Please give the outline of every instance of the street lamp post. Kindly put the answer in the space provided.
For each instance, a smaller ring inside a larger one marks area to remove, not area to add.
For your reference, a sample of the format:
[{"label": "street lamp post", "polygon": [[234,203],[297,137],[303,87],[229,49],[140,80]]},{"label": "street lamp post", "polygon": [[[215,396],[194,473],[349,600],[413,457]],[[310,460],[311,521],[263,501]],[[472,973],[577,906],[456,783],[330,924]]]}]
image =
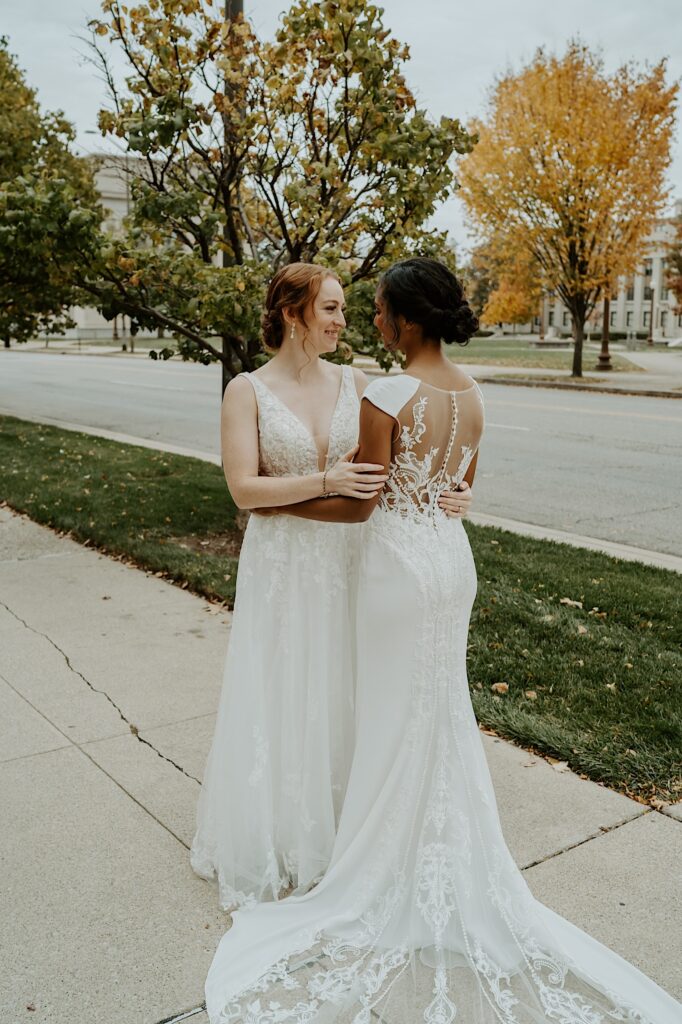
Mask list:
[{"label": "street lamp post", "polygon": [[653,285],[653,280],[650,288],[651,292],[650,309],[650,316],[649,329],[647,341],[648,346],[653,346],[654,311],[655,293]]},{"label": "street lamp post", "polygon": [[[230,359],[232,352],[230,341],[227,334],[222,335],[222,351],[224,358],[222,365],[222,393],[224,393],[230,378],[226,360]],[[234,21],[238,16],[243,16],[244,10],[243,0],[225,0],[224,15],[226,22]],[[229,239],[227,224],[225,224],[223,230],[225,245],[222,255],[222,264],[225,268],[229,264],[227,250]],[[228,131],[226,118],[223,113],[223,128],[224,136],[223,143],[226,157],[227,159],[228,140],[227,135]],[[229,97],[230,91],[229,82],[225,82],[225,95]]]},{"label": "street lamp post", "polygon": [[603,302],[602,327],[602,333],[601,348],[598,359],[598,363],[595,368],[597,370],[609,371],[613,369],[610,357],[609,347],[610,335],[610,297],[605,294]]}]

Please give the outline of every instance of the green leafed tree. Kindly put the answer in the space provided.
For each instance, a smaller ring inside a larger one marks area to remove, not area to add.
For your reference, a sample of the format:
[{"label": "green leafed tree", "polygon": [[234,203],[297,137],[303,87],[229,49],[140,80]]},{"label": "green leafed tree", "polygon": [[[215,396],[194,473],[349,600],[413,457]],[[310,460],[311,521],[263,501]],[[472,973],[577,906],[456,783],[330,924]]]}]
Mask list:
[{"label": "green leafed tree", "polygon": [[[260,353],[258,315],[267,278],[283,263],[301,260],[319,262],[340,269],[348,285],[369,281],[383,265],[409,252],[440,249],[445,240],[425,224],[454,186],[452,157],[470,150],[475,139],[453,118],[430,119],[418,106],[403,74],[409,51],[384,28],[381,10],[366,0],[299,0],[284,14],[274,41],[260,41],[245,18],[226,19],[224,7],[209,0],[156,0],[128,8],[114,0],[104,0],[102,18],[91,23],[96,58],[109,84],[110,105],[99,114],[102,134],[117,139],[129,154],[132,211],[126,237],[111,241],[83,281],[108,315],[127,313],[135,324],[166,329],[177,341],[183,358],[222,361],[224,383],[241,370],[255,367]],[[119,85],[109,63],[110,46],[120,49],[127,63],[125,84]],[[353,301],[366,302],[365,288]]]},{"label": "green leafed tree", "polygon": [[73,324],[68,307],[78,302],[77,271],[84,253],[97,253],[97,231],[101,219],[90,167],[71,152],[73,130],[61,112],[41,113],[34,91],[26,83],[6,39],[0,39],[0,335],[8,348],[11,340],[25,341],[42,330],[58,332]]}]

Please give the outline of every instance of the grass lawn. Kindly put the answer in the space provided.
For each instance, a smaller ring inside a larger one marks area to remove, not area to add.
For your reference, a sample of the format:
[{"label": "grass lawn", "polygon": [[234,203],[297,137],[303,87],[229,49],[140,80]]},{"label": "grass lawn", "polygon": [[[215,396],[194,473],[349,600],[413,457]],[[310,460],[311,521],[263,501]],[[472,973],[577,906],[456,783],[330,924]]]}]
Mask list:
[{"label": "grass lawn", "polygon": [[[615,560],[603,555],[467,524],[478,568],[479,591],[472,619],[469,650],[469,672],[473,701],[479,720],[502,735],[567,762],[574,770],[645,801],[682,799],[679,758],[682,730],[680,683],[682,676],[682,640],[679,613],[679,577],[671,572]],[[208,598],[232,602],[240,536],[238,517],[218,467],[185,457],[162,453],[0,416],[0,499],[33,519],[166,576]]]},{"label": "grass lawn", "polygon": [[[464,364],[483,364],[514,367],[527,367],[570,370],[572,365],[573,348],[550,351],[537,350],[530,345],[528,341],[516,339],[512,336],[483,338],[473,337],[467,346],[447,345],[446,350],[453,361]],[[621,371],[642,371],[619,353],[611,353],[611,359],[614,369]],[[596,364],[598,349],[585,347],[583,351],[583,371],[592,370]]]}]

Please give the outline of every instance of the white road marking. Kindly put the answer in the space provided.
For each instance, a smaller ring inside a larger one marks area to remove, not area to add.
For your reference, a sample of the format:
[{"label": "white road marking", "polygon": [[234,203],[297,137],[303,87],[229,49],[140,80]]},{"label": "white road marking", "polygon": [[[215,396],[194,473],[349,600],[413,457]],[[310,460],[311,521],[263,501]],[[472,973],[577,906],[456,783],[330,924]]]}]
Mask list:
[{"label": "white road marking", "polygon": [[142,382],[136,382],[110,379],[107,383],[122,385],[128,387],[138,387],[148,389],[178,391],[186,392],[188,390],[183,387],[177,387],[168,385],[150,384]]},{"label": "white road marking", "polygon": [[630,419],[637,418],[646,420],[682,423],[682,417],[641,413],[630,410],[626,411],[608,410],[592,408],[557,405],[536,404],[525,402],[520,402],[490,398],[486,395],[486,405],[501,405],[516,409],[521,408],[546,411],[557,413],[571,412],[589,415],[622,417]]},{"label": "white road marking", "polygon": [[494,427],[502,429],[506,429],[520,431],[524,431],[529,432],[531,428],[522,426],[511,425],[494,423],[489,421],[486,422],[486,427]]}]

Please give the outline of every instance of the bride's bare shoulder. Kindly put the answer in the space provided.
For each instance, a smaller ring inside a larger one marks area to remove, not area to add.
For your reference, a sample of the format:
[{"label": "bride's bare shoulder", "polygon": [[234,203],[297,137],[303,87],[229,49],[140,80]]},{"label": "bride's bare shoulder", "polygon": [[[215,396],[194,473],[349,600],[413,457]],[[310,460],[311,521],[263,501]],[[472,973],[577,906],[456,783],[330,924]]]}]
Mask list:
[{"label": "bride's bare shoulder", "polygon": [[255,409],[256,405],[256,399],[253,385],[249,379],[250,375],[244,373],[236,376],[229,381],[226,387],[223,397],[223,408],[230,407],[242,410]]},{"label": "bride's bare shoulder", "polygon": [[369,379],[363,371],[355,367],[352,367],[353,379],[359,399],[361,398],[369,383]]}]

